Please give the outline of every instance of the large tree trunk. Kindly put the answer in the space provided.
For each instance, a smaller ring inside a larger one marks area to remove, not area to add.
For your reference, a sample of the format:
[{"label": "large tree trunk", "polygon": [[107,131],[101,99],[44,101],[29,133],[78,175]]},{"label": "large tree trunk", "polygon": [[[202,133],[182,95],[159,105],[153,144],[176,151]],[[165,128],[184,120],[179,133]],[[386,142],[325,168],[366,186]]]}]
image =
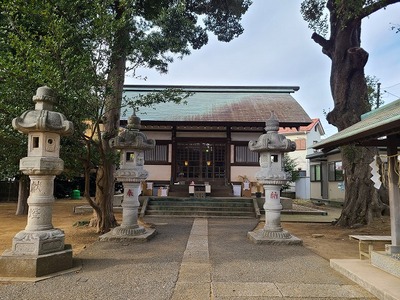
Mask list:
[{"label": "large tree trunk", "polygon": [[[340,131],[360,121],[360,116],[370,110],[367,94],[367,86],[364,73],[364,68],[368,59],[368,53],[360,47],[361,19],[354,18],[345,20],[342,14],[338,14],[338,8],[335,0],[329,0],[327,6],[330,11],[331,35],[329,41],[314,33],[312,39],[322,46],[323,51],[332,61],[330,82],[332,95],[334,102],[334,108],[327,116],[328,122],[336,126]],[[368,224],[372,217],[381,215],[383,205],[380,200],[371,180],[371,170],[369,165],[376,153],[376,149],[359,148],[355,149],[351,146],[341,147],[345,180],[345,197],[343,210],[337,224],[343,226],[351,226],[355,224]],[[349,5],[353,1],[341,1],[341,9],[349,10],[350,8],[344,6]]]},{"label": "large tree trunk", "polygon": [[98,206],[101,210],[94,210],[96,217],[91,223],[97,227],[97,232],[102,233],[108,232],[112,228],[118,225],[113,212],[113,205],[114,183],[114,176],[113,178],[114,167],[113,163],[109,161],[105,161],[99,168],[97,172],[96,185],[96,201]]},{"label": "large tree trunk", "polygon": [[29,195],[30,184],[30,180],[28,176],[26,175],[21,175],[19,182],[18,200],[17,204],[16,215],[27,215],[28,211],[28,208],[27,199]]},{"label": "large tree trunk", "polygon": [[[109,140],[118,134],[120,119],[120,114],[124,81],[126,64],[126,48],[129,42],[129,24],[125,24],[115,31],[114,42],[111,50],[112,52],[110,63],[110,71],[108,75],[106,91],[105,110],[103,119],[104,127],[104,132],[100,138],[101,142],[100,148],[102,163],[97,172],[96,185],[96,200],[97,204],[100,208],[100,214],[95,210],[97,217],[96,223],[99,232],[103,233],[107,232],[112,228],[118,225],[113,212],[114,179],[115,163],[115,151],[109,146]],[[127,9],[118,1],[114,1],[115,8],[116,19],[128,18],[124,15]]]},{"label": "large tree trunk", "polygon": [[345,194],[345,200],[341,216],[337,222],[338,225],[343,226],[350,227],[357,224],[365,225],[375,217],[381,217],[387,206],[380,201],[380,197],[378,195],[378,190],[374,188],[371,178],[371,169],[368,165],[374,160],[375,148],[369,148],[350,146],[351,145],[341,147],[342,159],[343,161],[345,184],[346,189]]}]

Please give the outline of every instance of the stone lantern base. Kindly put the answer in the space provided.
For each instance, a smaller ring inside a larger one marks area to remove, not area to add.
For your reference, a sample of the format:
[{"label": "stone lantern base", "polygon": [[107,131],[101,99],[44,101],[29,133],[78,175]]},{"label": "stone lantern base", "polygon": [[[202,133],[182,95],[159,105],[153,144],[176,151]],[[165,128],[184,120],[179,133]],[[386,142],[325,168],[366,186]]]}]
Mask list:
[{"label": "stone lantern base", "polygon": [[73,268],[73,252],[70,244],[65,245],[63,250],[46,254],[38,255],[16,255],[10,250],[5,251],[0,258],[0,277],[27,277],[29,278],[40,277],[67,270]]},{"label": "stone lantern base", "polygon": [[281,245],[302,245],[302,240],[292,235],[288,232],[284,230],[276,231],[270,231],[263,229],[259,229],[249,232],[248,232],[247,236],[250,241],[256,244],[260,244]]},{"label": "stone lantern base", "polygon": [[125,228],[121,226],[115,228],[107,233],[100,236],[99,239],[101,241],[119,241],[142,242],[146,242],[153,238],[157,233],[156,229],[149,228],[149,229],[139,226],[132,228]]}]

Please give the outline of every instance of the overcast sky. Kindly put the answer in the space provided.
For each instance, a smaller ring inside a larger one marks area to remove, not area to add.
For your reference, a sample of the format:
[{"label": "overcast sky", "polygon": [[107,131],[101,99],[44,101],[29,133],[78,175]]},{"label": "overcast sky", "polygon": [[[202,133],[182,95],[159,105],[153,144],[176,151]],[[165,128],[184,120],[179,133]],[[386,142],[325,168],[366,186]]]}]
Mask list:
[{"label": "overcast sky", "polygon": [[[338,131],[326,122],[323,111],[328,111],[334,107],[329,87],[330,65],[330,59],[321,52],[321,48],[310,38],[312,33],[300,13],[300,1],[288,0],[254,0],[242,21],[244,32],[240,37],[228,43],[218,42],[215,38],[210,36],[210,42],[200,50],[193,51],[191,55],[176,61],[170,65],[168,74],[161,75],[154,71],[148,70],[139,70],[136,74],[147,77],[146,82],[127,76],[125,84],[200,85],[241,85],[250,86],[254,85],[269,86],[284,85],[299,86],[300,90],[292,95],[302,106],[311,118],[321,118],[326,133],[326,137]],[[382,98],[387,104],[400,98],[400,34],[391,29],[391,24],[400,24],[400,4],[398,3],[376,13],[369,18],[363,20],[362,35],[362,46],[369,54],[369,60],[365,69],[365,74],[375,76],[380,80]]]}]

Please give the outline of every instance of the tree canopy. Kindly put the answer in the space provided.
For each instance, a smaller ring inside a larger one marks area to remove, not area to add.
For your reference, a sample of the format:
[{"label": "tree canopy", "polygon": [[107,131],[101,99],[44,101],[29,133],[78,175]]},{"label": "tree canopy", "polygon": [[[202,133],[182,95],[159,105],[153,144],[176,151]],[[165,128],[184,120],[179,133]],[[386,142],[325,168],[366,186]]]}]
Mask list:
[{"label": "tree canopy", "polygon": [[[92,168],[89,154],[96,148],[98,163],[96,201],[90,203],[96,211],[99,219],[97,223],[99,232],[105,232],[116,225],[112,210],[114,155],[108,144],[109,139],[118,133],[120,113],[123,102],[122,95],[125,73],[139,67],[154,68],[161,72],[167,72],[168,66],[174,59],[183,57],[207,44],[209,32],[215,34],[220,41],[228,42],[242,33],[241,18],[251,4],[250,0],[225,1],[211,0],[141,0],[137,1],[129,0],[82,1],[74,0],[45,0],[37,1],[5,0],[0,3],[0,90],[2,94],[0,101],[0,109],[13,118],[32,106],[26,99],[30,99],[38,86],[46,85],[53,88],[59,101],[58,107],[76,127],[74,137],[65,140],[62,150],[71,161],[70,165],[84,165],[86,171]],[[160,97],[155,97],[152,102],[147,99],[135,101],[135,106],[148,105],[160,101]],[[16,110],[10,109],[13,103],[19,103]],[[92,131],[85,131],[89,125]]]}]

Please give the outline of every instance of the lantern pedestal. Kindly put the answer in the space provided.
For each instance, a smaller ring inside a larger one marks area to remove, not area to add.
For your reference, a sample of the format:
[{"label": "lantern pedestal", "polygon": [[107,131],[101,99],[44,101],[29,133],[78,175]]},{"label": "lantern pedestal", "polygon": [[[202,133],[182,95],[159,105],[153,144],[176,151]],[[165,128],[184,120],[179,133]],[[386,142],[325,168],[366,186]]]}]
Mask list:
[{"label": "lantern pedestal", "polygon": [[260,244],[275,244],[298,245],[302,245],[302,240],[292,235],[281,227],[281,222],[280,222],[282,206],[280,200],[280,189],[283,183],[279,182],[271,182],[272,184],[267,184],[263,185],[265,192],[265,201],[264,205],[265,213],[265,223],[264,228],[253,231],[248,233],[248,237],[253,243]]},{"label": "lantern pedestal", "polygon": [[140,186],[140,182],[125,182],[119,178],[117,174],[117,178],[123,181],[124,191],[124,199],[121,205],[123,208],[123,218],[122,223],[119,227],[114,228],[109,232],[101,236],[100,237],[100,241],[123,240],[135,241],[140,242],[145,242],[149,240],[154,237],[157,233],[155,229],[149,228],[145,228],[138,224],[138,209],[140,205],[138,198],[139,194]]},{"label": "lantern pedestal", "polygon": [[100,236],[99,239],[101,241],[118,241],[141,242],[146,242],[153,238],[157,233],[156,229],[150,228],[144,228],[139,225],[136,231],[134,228],[128,229],[120,226],[115,228],[109,232]]},{"label": "lantern pedestal", "polygon": [[5,251],[0,258],[0,277],[25,277],[29,278],[34,277],[41,277],[63,271],[74,272],[73,265],[73,252],[70,244],[66,244],[63,250],[40,255],[17,255],[9,250]]}]

